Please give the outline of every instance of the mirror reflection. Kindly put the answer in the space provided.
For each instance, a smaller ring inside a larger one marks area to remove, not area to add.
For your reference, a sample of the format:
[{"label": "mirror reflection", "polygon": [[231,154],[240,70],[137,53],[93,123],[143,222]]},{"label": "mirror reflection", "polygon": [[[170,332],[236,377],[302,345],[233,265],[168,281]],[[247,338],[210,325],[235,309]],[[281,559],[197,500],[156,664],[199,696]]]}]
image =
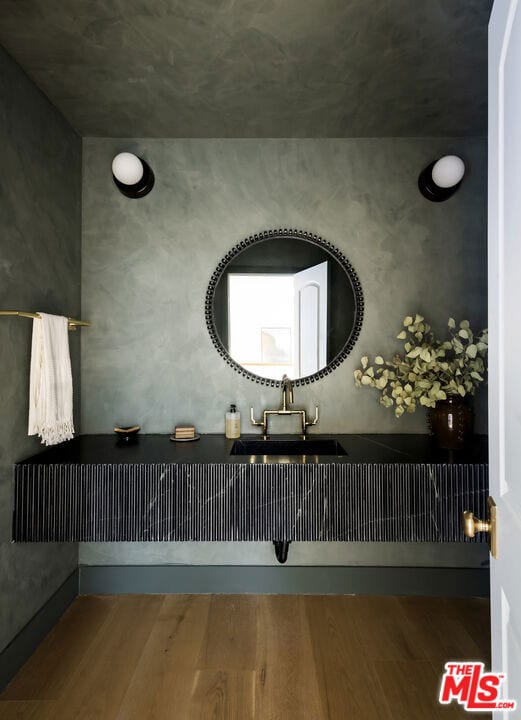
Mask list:
[{"label": "mirror reflection", "polygon": [[315,373],[327,365],[328,261],[290,274],[228,272],[228,349],[231,356],[236,362],[253,373],[263,377],[279,379],[285,374],[292,378],[298,378]]},{"label": "mirror reflection", "polygon": [[357,335],[361,316],[361,290],[355,273],[338,251],[302,233],[261,237],[245,248],[231,253],[232,257],[222,270],[215,273],[210,286],[212,337],[226,352],[228,361],[256,377],[279,381],[284,374],[295,380],[311,377],[325,370],[333,362],[348,352]]}]

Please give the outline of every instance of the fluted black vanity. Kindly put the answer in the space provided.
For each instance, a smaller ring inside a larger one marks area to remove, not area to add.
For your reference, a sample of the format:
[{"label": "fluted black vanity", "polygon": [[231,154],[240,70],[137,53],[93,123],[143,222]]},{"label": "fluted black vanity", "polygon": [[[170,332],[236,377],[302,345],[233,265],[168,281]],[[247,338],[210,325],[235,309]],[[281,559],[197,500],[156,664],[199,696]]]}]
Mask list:
[{"label": "fluted black vanity", "polygon": [[461,531],[461,512],[470,506],[478,516],[485,516],[488,481],[487,437],[477,435],[466,450],[452,453],[436,449],[427,435],[359,435],[311,436],[338,442],[348,454],[275,456],[231,454],[233,442],[218,435],[203,435],[199,442],[175,444],[162,435],[142,435],[134,445],[119,444],[113,435],[87,435],[22,461],[15,465],[14,542],[87,541],[294,541],[469,542]]}]

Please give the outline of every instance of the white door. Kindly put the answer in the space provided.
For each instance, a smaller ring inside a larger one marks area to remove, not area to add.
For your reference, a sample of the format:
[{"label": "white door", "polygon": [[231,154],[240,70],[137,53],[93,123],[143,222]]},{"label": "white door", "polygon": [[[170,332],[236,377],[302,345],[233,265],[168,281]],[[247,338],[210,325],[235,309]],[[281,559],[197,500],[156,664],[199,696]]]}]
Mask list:
[{"label": "white door", "polygon": [[295,303],[295,352],[297,377],[303,377],[314,373],[327,365],[327,307],[328,285],[328,262],[326,261],[295,274],[294,279]]},{"label": "white door", "polygon": [[489,328],[489,377],[490,493],[497,504],[498,528],[498,557],[491,562],[492,669],[507,674],[503,698],[517,700],[518,708],[515,712],[495,711],[494,718],[517,717],[521,706],[521,382],[521,2],[517,0],[495,0],[489,27]]}]

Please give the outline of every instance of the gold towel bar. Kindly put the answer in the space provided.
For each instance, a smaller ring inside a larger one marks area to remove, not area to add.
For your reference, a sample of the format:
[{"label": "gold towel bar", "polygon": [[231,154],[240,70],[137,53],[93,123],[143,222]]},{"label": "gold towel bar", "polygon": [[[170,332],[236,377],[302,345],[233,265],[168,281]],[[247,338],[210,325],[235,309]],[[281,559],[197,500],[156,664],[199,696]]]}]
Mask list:
[{"label": "gold towel bar", "polygon": [[[0,311],[0,316],[16,316],[30,318],[40,318],[40,314],[20,311]],[[68,318],[69,330],[74,330],[78,327],[84,327],[91,326],[91,323],[79,320],[72,318]]]}]

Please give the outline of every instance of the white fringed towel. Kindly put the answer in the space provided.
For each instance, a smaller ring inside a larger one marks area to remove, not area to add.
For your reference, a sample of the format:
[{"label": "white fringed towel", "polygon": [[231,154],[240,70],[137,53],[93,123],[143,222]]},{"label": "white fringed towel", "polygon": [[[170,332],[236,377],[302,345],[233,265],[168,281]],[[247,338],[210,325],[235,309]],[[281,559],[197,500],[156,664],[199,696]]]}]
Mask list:
[{"label": "white fringed towel", "polygon": [[28,435],[40,435],[43,444],[52,445],[74,438],[73,413],[73,389],[68,334],[68,319],[65,317],[39,313],[41,319],[34,319],[33,326],[30,378],[29,417]]}]

